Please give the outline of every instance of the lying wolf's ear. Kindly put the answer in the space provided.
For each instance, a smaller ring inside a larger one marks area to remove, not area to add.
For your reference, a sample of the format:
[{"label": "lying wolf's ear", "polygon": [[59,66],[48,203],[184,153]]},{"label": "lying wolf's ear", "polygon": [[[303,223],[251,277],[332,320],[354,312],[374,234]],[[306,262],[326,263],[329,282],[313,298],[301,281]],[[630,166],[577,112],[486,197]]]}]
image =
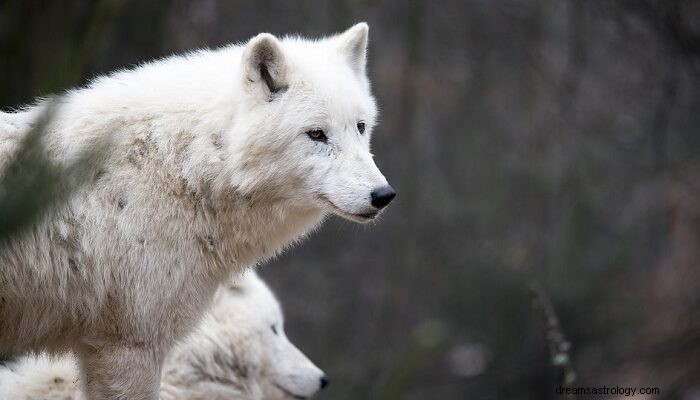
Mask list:
[{"label": "lying wolf's ear", "polygon": [[281,44],[276,37],[268,33],[263,33],[256,36],[249,41],[244,50],[242,57],[245,79],[249,85],[262,89],[263,93],[268,97],[273,94],[287,90],[287,64]]},{"label": "lying wolf's ear", "polygon": [[368,33],[369,27],[364,21],[353,26],[338,36],[341,50],[346,56],[352,68],[358,75],[363,76],[365,75],[366,58],[368,39]]}]

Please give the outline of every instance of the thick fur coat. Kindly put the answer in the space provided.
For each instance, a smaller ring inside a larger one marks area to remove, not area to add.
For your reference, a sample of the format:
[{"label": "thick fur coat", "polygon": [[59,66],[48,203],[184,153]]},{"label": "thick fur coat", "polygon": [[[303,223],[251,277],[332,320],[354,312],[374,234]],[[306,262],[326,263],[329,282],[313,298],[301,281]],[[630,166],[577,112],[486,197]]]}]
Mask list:
[{"label": "thick fur coat", "polygon": [[[90,399],[157,399],[163,361],[169,349],[199,321],[220,283],[249,266],[269,258],[305,236],[330,212],[360,223],[372,220],[394,195],[372,158],[368,145],[377,112],[365,72],[368,25],[361,23],[340,34],[316,41],[292,37],[279,39],[269,34],[260,34],[244,44],[176,56],[96,79],[89,86],[66,93],[55,101],[55,110],[42,138],[46,153],[57,164],[69,164],[108,138],[110,150],[86,173],[87,181],[62,205],[26,231],[3,242],[0,251],[0,354],[20,354],[30,351],[64,352],[70,350],[77,355],[82,375],[81,382]],[[47,107],[47,101],[13,113],[0,113],[0,167],[7,164],[22,137]]]}]

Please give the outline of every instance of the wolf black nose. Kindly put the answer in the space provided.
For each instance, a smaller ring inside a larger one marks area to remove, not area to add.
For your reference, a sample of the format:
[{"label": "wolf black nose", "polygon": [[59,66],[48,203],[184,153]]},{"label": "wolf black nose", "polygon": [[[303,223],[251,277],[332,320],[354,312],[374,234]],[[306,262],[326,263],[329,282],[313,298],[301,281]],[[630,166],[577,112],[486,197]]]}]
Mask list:
[{"label": "wolf black nose", "polygon": [[322,389],[326,387],[329,383],[329,378],[325,375],[323,375],[320,379],[320,386]]},{"label": "wolf black nose", "polygon": [[381,209],[387,206],[392,200],[396,196],[395,192],[391,186],[388,185],[377,189],[371,192],[371,203],[375,208]]}]

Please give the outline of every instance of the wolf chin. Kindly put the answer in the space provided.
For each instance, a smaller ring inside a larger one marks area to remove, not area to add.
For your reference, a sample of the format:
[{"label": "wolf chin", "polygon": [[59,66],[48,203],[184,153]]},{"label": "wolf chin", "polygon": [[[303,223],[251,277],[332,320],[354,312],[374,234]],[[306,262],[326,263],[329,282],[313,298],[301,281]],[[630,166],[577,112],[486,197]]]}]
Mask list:
[{"label": "wolf chin", "polygon": [[[159,400],[292,400],[312,397],[329,382],[327,376],[287,339],[284,330],[284,320],[279,303],[268,287],[252,270],[220,288],[207,315],[192,335],[172,349],[164,364]],[[77,400],[82,398],[77,387],[77,374],[74,358],[69,356],[54,359],[44,356],[27,356],[0,368],[0,400]]]},{"label": "wolf chin", "polygon": [[[157,399],[162,365],[169,349],[199,321],[220,283],[247,267],[268,259],[306,235],[331,213],[356,222],[370,222],[396,195],[376,166],[370,152],[370,138],[378,114],[365,71],[368,27],[362,22],[340,34],[317,40],[259,34],[244,44],[176,56],[96,79],[87,87],[70,91],[55,101],[55,113],[45,129],[43,144],[47,156],[59,165],[69,163],[108,136],[111,148],[88,174],[90,180],[36,224],[0,246],[0,353],[13,355],[35,350],[54,354],[71,350],[78,358],[83,388],[89,399]],[[7,164],[19,142],[49,105],[43,102],[13,113],[0,113],[0,167]]]}]

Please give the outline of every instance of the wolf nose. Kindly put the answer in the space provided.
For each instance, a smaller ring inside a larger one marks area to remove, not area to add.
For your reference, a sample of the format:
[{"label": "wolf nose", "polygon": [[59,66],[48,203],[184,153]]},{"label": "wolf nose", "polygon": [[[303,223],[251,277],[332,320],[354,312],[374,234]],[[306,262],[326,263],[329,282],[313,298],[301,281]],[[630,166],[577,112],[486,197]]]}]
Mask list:
[{"label": "wolf nose", "polygon": [[323,375],[320,379],[320,385],[321,389],[325,388],[329,383],[329,378],[325,375]]},{"label": "wolf nose", "polygon": [[371,192],[371,205],[377,208],[381,209],[387,206],[392,200],[396,196],[395,192],[391,186],[387,185],[388,186],[381,187]]}]

